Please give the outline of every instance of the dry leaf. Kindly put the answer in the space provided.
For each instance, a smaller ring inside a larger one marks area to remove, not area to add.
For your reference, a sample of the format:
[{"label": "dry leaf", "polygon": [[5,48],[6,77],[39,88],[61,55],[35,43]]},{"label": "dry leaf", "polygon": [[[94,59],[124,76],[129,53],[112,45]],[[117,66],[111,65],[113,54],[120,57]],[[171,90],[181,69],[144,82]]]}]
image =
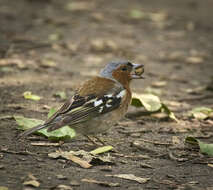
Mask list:
[{"label": "dry leaf", "polygon": [[65,152],[60,151],[56,151],[58,152],[50,153],[48,155],[49,157],[54,158],[62,157],[72,161],[76,163],[82,167],[85,168],[89,168],[93,165],[90,164],[86,161],[81,159],[73,154],[75,152],[71,151],[69,152],[65,151]]},{"label": "dry leaf", "polygon": [[68,154],[68,159],[78,164],[83,168],[90,168],[92,165],[88,163],[88,162],[83,160],[76,156],[70,154],[69,156]]},{"label": "dry leaf", "polygon": [[156,81],[151,84],[153,87],[162,87],[166,86],[167,82],[168,81]]},{"label": "dry leaf", "polygon": [[193,64],[200,64],[204,62],[204,59],[201,57],[196,56],[198,57],[195,56],[190,56],[192,57],[187,57],[185,60],[185,62]]},{"label": "dry leaf", "polygon": [[118,48],[117,44],[113,41],[109,39],[105,39],[105,40],[97,38],[98,39],[95,39],[91,40],[90,44],[91,50],[98,52],[109,51],[114,51],[118,50]]},{"label": "dry leaf", "polygon": [[83,179],[80,181],[85,182],[92,183],[104,186],[109,187],[117,187],[121,185],[118,183],[112,183],[103,181],[99,181],[91,179]]},{"label": "dry leaf", "polygon": [[8,58],[10,59],[0,59],[0,67],[3,66],[11,66],[16,65],[18,68],[23,69],[27,68],[27,67],[23,62],[22,60],[18,59],[14,59]]},{"label": "dry leaf", "polygon": [[213,164],[208,164],[209,167],[213,168]]},{"label": "dry leaf", "polygon": [[68,2],[70,3],[66,4],[65,9],[69,11],[79,11],[92,10],[90,9],[94,8],[94,4],[90,2],[81,2],[75,1],[77,2]]},{"label": "dry leaf", "polygon": [[175,145],[180,144],[180,139],[176,136],[172,136],[172,143]]},{"label": "dry leaf", "polygon": [[145,183],[149,181],[151,179],[149,178],[144,178],[138,177],[133,174],[117,174],[113,175],[104,175],[107,176],[112,177],[116,177],[129,180],[135,181],[142,184],[143,183]]},{"label": "dry leaf", "polygon": [[55,188],[58,190],[72,190],[74,189],[70,186],[65,185],[61,184],[62,185],[59,185]]},{"label": "dry leaf", "polygon": [[30,181],[26,181],[22,184],[25,185],[27,185],[35,187],[39,187],[40,185],[40,183],[38,181],[34,180],[28,180]]},{"label": "dry leaf", "polygon": [[54,61],[49,59],[43,59],[41,62],[41,66],[45,68],[47,68],[56,67],[57,65],[58,64]]}]

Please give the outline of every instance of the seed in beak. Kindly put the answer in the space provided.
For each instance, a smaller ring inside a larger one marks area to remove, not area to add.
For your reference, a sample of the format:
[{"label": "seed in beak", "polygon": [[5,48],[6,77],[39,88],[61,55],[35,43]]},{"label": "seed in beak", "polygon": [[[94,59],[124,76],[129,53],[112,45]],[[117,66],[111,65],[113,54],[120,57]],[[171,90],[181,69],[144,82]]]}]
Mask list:
[{"label": "seed in beak", "polygon": [[139,68],[135,68],[135,74],[139,76],[141,76],[144,72],[144,67],[137,67]]}]

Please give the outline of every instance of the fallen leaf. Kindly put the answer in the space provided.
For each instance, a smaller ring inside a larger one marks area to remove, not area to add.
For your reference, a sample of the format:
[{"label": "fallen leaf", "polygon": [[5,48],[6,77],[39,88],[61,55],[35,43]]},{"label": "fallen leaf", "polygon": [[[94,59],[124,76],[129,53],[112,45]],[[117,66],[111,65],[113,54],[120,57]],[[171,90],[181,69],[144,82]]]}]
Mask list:
[{"label": "fallen leaf", "polygon": [[176,136],[172,136],[172,143],[175,145],[180,144],[180,139]]},{"label": "fallen leaf", "polygon": [[144,168],[148,168],[152,169],[154,168],[150,165],[145,163],[140,163],[140,167]]},{"label": "fallen leaf", "polygon": [[67,179],[67,177],[61,174],[59,174],[55,176],[57,177],[57,178],[61,180]]},{"label": "fallen leaf", "polygon": [[58,40],[62,39],[63,35],[62,37],[62,34],[58,33],[53,33],[48,35],[48,40],[53,41],[60,41]]},{"label": "fallen leaf", "polygon": [[114,183],[102,181],[98,181],[93,179],[83,179],[80,181],[85,182],[92,183],[107,187],[118,187],[121,185],[118,183]]},{"label": "fallen leaf", "polygon": [[4,59],[0,59],[0,67],[3,67],[8,68],[4,66],[12,66],[16,65],[18,68],[22,69],[26,69],[27,67],[26,63],[25,65],[24,62],[22,60],[18,59],[10,58],[8,58]]},{"label": "fallen leaf", "polygon": [[198,119],[202,120],[206,119],[213,113],[213,109],[206,107],[197,107],[193,109],[189,112],[189,116],[191,116]]},{"label": "fallen leaf", "polygon": [[111,146],[102,146],[104,147],[100,147],[92,151],[89,152],[94,155],[95,155],[110,151],[111,150],[114,148]]},{"label": "fallen leaf", "polygon": [[49,153],[48,155],[49,157],[54,158],[62,157],[66,159],[70,160],[76,163],[82,167],[85,168],[90,168],[92,165],[88,162],[79,158],[80,157],[75,156],[73,151],[67,152],[69,151],[55,151],[57,152]]},{"label": "fallen leaf", "polygon": [[57,65],[55,61],[48,59],[43,59],[41,62],[41,66],[45,68],[47,68],[56,67]]},{"label": "fallen leaf", "polygon": [[130,18],[137,19],[142,19],[147,17],[147,15],[143,12],[139,10],[135,9],[134,9],[132,10],[131,10],[129,14]]},{"label": "fallen leaf", "polygon": [[166,86],[167,82],[168,81],[156,81],[151,84],[153,87],[162,87]]},{"label": "fallen leaf", "polygon": [[213,164],[206,164],[210,167],[213,168]]},{"label": "fallen leaf", "polygon": [[29,173],[28,176],[29,179],[33,180],[37,180],[37,179],[33,174]]},{"label": "fallen leaf", "polygon": [[76,163],[82,167],[83,168],[90,168],[92,165],[88,163],[88,162],[83,160],[76,156],[70,154],[70,156],[69,154],[67,158],[72,161]]},{"label": "fallen leaf", "polygon": [[162,104],[162,106],[161,111],[166,113],[170,119],[171,119],[177,122],[178,124],[179,121],[176,117],[174,113],[164,104]]},{"label": "fallen leaf", "polygon": [[58,190],[72,190],[74,189],[70,186],[61,184],[62,185],[59,185],[55,188]]},{"label": "fallen leaf", "polygon": [[24,98],[27,99],[33,100],[37,101],[41,99],[41,97],[37,95],[32,94],[32,92],[28,91],[27,91],[23,93]]},{"label": "fallen leaf", "polygon": [[145,12],[141,10],[136,9],[132,9],[129,13],[130,18],[135,19],[145,19],[150,20],[154,22],[163,22],[167,19],[168,15],[166,13],[162,12],[155,12],[157,13],[149,12]]},{"label": "fallen leaf", "polygon": [[90,2],[70,2],[66,4],[65,9],[69,11],[82,11],[89,10],[93,8],[94,8],[94,4]]},{"label": "fallen leaf", "polygon": [[40,183],[36,180],[28,180],[30,181],[26,181],[22,184],[25,185],[27,185],[35,187],[39,187],[40,185]]},{"label": "fallen leaf", "polygon": [[[51,153],[48,154],[49,157],[53,158],[57,158],[62,157],[66,159],[71,160],[74,162],[78,163],[80,165],[85,168],[88,168],[92,166],[93,165],[98,165],[113,164],[113,163],[110,156],[102,156],[104,157],[96,156],[94,155],[89,152],[87,152],[83,150],[78,150],[80,151],[62,151],[58,151]],[[79,158],[80,156],[81,158],[81,159]],[[82,162],[84,163],[81,163]]]},{"label": "fallen leaf", "polygon": [[178,122],[178,120],[175,116],[173,112],[163,103],[160,100],[158,96],[151,94],[141,94],[133,93],[133,96],[131,104],[132,105],[136,107],[144,107],[147,111],[152,112],[159,112],[166,113],[168,117],[177,122]]},{"label": "fallen leaf", "polygon": [[8,190],[8,187],[2,186],[0,186],[0,190]]},{"label": "fallen leaf", "polygon": [[[36,132],[35,133],[43,135],[47,137],[48,137],[48,139],[56,141],[63,140],[65,140],[73,138],[75,135],[75,131],[71,128],[68,126],[66,126],[51,132],[47,132],[47,129],[42,129]],[[14,116],[14,120],[15,119],[17,124],[18,124],[17,128],[22,130],[26,130],[36,126],[43,123],[44,121],[36,119],[30,118],[26,118],[22,116]]]},{"label": "fallen leaf", "polygon": [[118,46],[117,45],[114,41],[110,39],[105,39],[97,38],[92,40],[91,39],[90,46],[91,50],[98,52],[105,52],[114,51],[118,50]]},{"label": "fallen leaf", "polygon": [[9,119],[13,119],[13,116],[9,115],[2,115],[4,116],[0,116],[0,120]]},{"label": "fallen leaf", "polygon": [[133,96],[131,104],[132,105],[136,107],[141,107],[143,106],[147,111],[152,112],[159,111],[162,105],[161,106],[161,102],[159,98],[159,97],[156,96],[152,94],[139,94],[133,93]]},{"label": "fallen leaf", "polygon": [[50,108],[47,116],[49,119],[57,110],[55,108]]},{"label": "fallen leaf", "polygon": [[113,175],[104,175],[110,177],[114,177],[130,180],[135,181],[142,184],[147,182],[151,179],[149,178],[144,178],[138,177],[133,174],[117,174]]},{"label": "fallen leaf", "polygon": [[66,92],[62,91],[59,91],[54,94],[56,97],[59,97],[63,100],[67,99],[67,97]]},{"label": "fallen leaf", "polygon": [[200,64],[204,62],[204,59],[202,57],[190,56],[192,57],[187,57],[185,60],[185,62],[192,64]]},{"label": "fallen leaf", "polygon": [[71,180],[70,183],[70,185],[75,186],[80,186],[80,183],[79,182],[75,180]]},{"label": "fallen leaf", "polygon": [[191,136],[187,137],[186,136],[185,143],[188,143],[199,147],[202,154],[203,153],[204,153],[210,156],[213,156],[213,144],[210,144],[204,143],[200,141],[193,137],[189,137]]}]

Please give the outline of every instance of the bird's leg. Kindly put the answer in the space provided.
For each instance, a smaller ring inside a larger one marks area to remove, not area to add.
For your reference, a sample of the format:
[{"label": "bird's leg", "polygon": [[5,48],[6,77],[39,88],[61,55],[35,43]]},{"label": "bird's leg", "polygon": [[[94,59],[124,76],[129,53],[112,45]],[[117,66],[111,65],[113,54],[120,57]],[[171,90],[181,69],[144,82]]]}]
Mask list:
[{"label": "bird's leg", "polygon": [[103,145],[106,145],[106,143],[98,137],[96,135],[95,137],[98,141],[99,142]]},{"label": "bird's leg", "polygon": [[93,140],[90,136],[86,135],[85,136],[86,138],[95,145],[97,146],[101,146]]}]

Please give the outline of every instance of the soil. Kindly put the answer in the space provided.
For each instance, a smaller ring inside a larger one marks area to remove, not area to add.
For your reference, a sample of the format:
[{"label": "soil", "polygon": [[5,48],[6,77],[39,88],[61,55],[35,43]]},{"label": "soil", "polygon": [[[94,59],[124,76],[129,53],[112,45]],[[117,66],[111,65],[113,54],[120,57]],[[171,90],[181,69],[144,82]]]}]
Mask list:
[{"label": "soil", "polygon": [[[188,136],[193,136],[208,143],[213,142],[213,117],[203,120],[194,119],[186,114],[193,108],[203,106],[213,108],[213,21],[213,1],[181,0],[176,1],[166,0],[123,0],[111,1],[96,0],[88,1],[26,0],[12,1],[0,0],[0,100],[0,186],[6,187],[11,190],[32,189],[60,189],[57,185],[66,185],[75,190],[92,189],[127,189],[131,190],[148,189],[213,189],[213,159],[195,149],[184,144],[184,139]],[[89,169],[85,169],[72,162],[62,158],[56,159],[49,158],[47,154],[59,150],[92,150],[96,147],[82,137],[75,138],[69,142],[61,143],[60,147],[50,146],[32,146],[32,142],[49,141],[43,137],[33,135],[23,140],[17,140],[17,135],[21,133],[17,128],[17,124],[11,116],[18,115],[45,120],[49,107],[58,107],[65,101],[53,95],[59,91],[65,91],[70,97],[79,83],[97,74],[108,61],[126,59],[136,63],[143,63],[145,67],[145,79],[132,82],[132,90],[140,94],[146,92],[148,87],[161,90],[160,99],[165,101],[178,118],[179,123],[159,115],[144,114],[144,110],[131,107],[126,117],[105,134],[99,135],[108,144],[113,144],[117,152],[103,153],[113,158],[113,163],[109,165],[98,164]],[[148,182],[144,183],[106,176],[115,174],[131,174],[144,178],[150,178]],[[40,101],[25,100],[22,94],[26,91],[30,91],[42,97]],[[119,187],[106,186],[93,183],[83,182],[82,179],[90,179],[112,183],[119,183]],[[33,175],[40,184],[37,188],[22,184],[27,180],[29,174]]]}]

